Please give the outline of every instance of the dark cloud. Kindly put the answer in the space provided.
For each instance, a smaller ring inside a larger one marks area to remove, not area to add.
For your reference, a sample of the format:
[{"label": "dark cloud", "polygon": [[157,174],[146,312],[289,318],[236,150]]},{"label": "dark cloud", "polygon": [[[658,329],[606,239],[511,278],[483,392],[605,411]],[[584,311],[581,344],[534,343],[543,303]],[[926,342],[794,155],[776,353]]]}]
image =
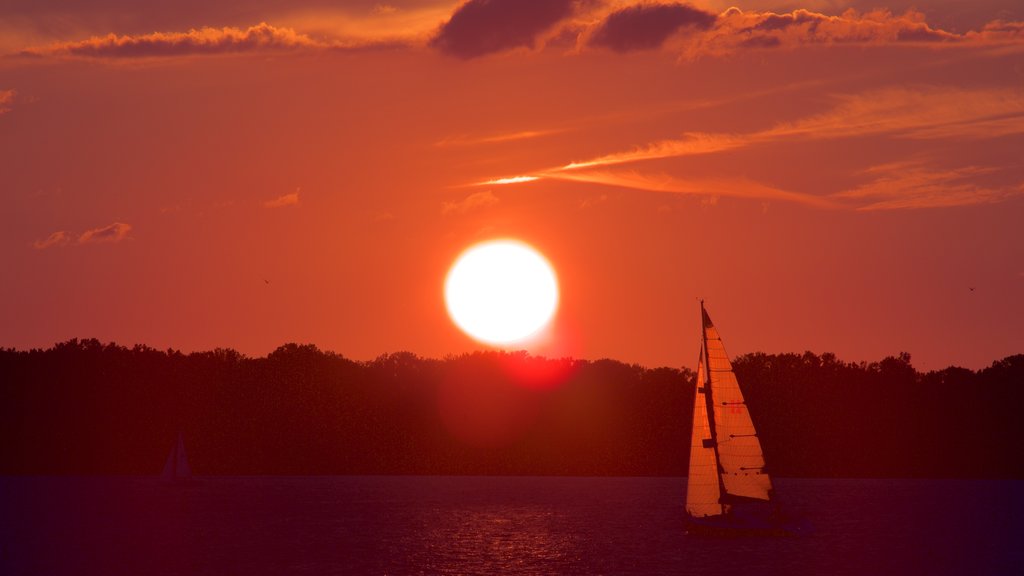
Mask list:
[{"label": "dark cloud", "polygon": [[518,47],[532,47],[538,35],[547,30],[572,13],[575,4],[575,0],[470,0],[458,8],[431,41],[431,45],[445,53],[462,58],[471,58]]},{"label": "dark cloud", "polygon": [[658,48],[673,34],[682,27],[690,27],[702,30],[710,28],[716,20],[717,15],[683,4],[639,4],[610,13],[591,36],[589,43],[595,46],[605,47],[620,52]]}]

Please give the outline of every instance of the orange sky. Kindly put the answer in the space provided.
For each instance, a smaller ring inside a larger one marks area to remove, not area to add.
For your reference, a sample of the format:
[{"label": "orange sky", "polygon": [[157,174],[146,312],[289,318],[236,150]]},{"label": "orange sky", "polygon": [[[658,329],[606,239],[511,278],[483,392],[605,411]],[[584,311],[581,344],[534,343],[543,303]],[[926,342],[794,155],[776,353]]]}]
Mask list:
[{"label": "orange sky", "polygon": [[979,367],[1024,349],[1024,7],[1016,0],[890,2],[820,1],[651,3],[553,0],[390,1],[170,2],[12,0],[0,11],[0,263],[0,346],[28,349],[79,336],[189,350],[229,347],[260,356],[288,341],[309,342],[359,360],[402,349],[433,357],[481,348],[453,326],[444,309],[441,284],[453,257],[475,241],[501,236],[517,237],[543,251],[559,271],[561,308],[547,339],[526,347],[538,354],[692,367],[697,349],[699,296],[704,298],[732,353],[830,351],[847,361],[874,360],[908,350],[917,368]]}]

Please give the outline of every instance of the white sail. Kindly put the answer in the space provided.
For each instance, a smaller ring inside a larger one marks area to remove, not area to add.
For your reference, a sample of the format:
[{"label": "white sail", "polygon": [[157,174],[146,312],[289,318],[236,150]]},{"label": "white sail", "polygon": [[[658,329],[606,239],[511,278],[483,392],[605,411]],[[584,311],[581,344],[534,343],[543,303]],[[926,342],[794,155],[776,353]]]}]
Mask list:
[{"label": "white sail", "polygon": [[723,486],[727,495],[763,500],[769,500],[772,492],[771,478],[766,471],[762,449],[737,380],[719,334],[702,306],[704,338],[707,360],[708,374],[713,402],[713,423],[717,440],[717,454],[721,465]]},{"label": "white sail", "polygon": [[689,467],[687,481],[686,510],[692,516],[696,517],[720,515],[724,512],[720,500],[720,494],[717,462],[714,449],[711,443],[711,433],[708,418],[705,391],[706,375],[702,350],[698,366],[692,428]]},{"label": "white sail", "polygon": [[182,434],[179,432],[176,442],[172,447],[171,451],[165,463],[161,476],[163,480],[172,481],[187,479],[191,476],[191,470],[187,460]]}]

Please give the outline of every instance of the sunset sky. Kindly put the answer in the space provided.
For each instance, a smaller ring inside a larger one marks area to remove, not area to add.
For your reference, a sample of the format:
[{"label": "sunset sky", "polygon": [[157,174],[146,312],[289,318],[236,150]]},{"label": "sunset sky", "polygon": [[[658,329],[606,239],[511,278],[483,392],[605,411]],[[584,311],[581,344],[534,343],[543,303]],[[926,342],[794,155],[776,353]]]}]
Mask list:
[{"label": "sunset sky", "polygon": [[1024,4],[1018,0],[856,0],[652,2],[539,0],[287,0],[5,0],[0,15],[0,346],[26,349],[78,337],[191,351],[222,347],[262,356],[285,342],[311,343],[361,361],[400,349],[435,358],[483,348],[449,320],[442,295],[445,275],[456,256],[476,241],[514,237],[542,251],[557,271],[562,296],[554,323],[540,338],[517,347],[544,355],[696,367],[701,296],[733,356],[748,352],[834,352],[843,361],[872,361],[907,350],[918,369],[979,368],[1024,349]]}]

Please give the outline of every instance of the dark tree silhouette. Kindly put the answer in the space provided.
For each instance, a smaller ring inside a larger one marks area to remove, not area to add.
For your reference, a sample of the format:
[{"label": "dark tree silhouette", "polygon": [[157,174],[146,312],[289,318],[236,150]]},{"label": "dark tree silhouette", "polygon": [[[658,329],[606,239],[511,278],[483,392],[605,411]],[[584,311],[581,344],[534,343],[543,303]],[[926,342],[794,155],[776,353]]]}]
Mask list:
[{"label": "dark tree silhouette", "polygon": [[[360,363],[310,345],[285,344],[264,358],[250,358],[228,348],[188,354],[74,339],[45,350],[0,350],[0,474],[157,474],[177,433],[181,430],[196,474],[491,474],[686,475],[695,374],[687,368],[646,368],[610,360],[545,359],[523,353],[479,352],[435,360],[400,351]],[[922,374],[915,370],[905,352],[873,363],[844,363],[831,354],[747,354],[733,360],[774,473],[784,476],[1024,477],[1024,464],[1014,453],[1024,434],[1024,354],[1008,357],[979,372],[954,367]]]}]

